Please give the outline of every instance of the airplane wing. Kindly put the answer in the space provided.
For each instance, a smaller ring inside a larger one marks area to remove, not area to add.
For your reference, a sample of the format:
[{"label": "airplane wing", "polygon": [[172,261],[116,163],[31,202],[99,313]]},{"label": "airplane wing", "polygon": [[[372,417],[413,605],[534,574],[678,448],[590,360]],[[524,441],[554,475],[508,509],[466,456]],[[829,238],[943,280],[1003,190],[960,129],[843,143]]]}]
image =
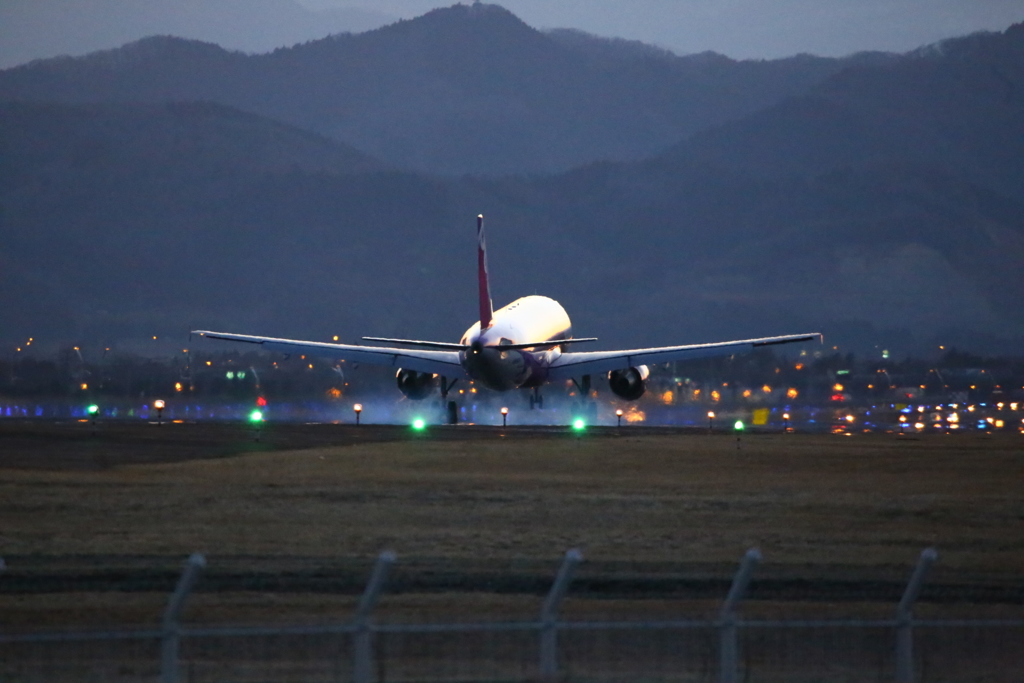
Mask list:
[{"label": "airplane wing", "polygon": [[726,356],[751,350],[758,347],[822,339],[820,332],[796,335],[680,346],[615,351],[581,352],[564,353],[550,366],[548,378],[552,380],[567,379],[589,374],[594,374],[644,365],[718,356]]},{"label": "airplane wing", "polygon": [[390,348],[295,340],[207,331],[193,331],[193,333],[208,338],[259,344],[265,349],[288,353],[301,353],[368,364],[389,366],[442,375],[449,378],[469,378],[459,360],[459,353],[455,351],[423,350]]}]

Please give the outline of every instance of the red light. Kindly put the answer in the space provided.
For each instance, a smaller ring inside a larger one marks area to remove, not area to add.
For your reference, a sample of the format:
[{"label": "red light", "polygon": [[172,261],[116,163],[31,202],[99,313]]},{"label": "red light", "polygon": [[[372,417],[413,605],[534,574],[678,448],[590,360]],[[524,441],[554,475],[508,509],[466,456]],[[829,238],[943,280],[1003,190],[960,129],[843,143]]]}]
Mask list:
[{"label": "red light", "polygon": [[838,393],[831,396],[831,400],[835,402],[841,402],[845,400],[844,394]]},{"label": "red light", "polygon": [[259,396],[256,401],[256,405],[260,407],[265,407],[267,404],[265,397]]}]

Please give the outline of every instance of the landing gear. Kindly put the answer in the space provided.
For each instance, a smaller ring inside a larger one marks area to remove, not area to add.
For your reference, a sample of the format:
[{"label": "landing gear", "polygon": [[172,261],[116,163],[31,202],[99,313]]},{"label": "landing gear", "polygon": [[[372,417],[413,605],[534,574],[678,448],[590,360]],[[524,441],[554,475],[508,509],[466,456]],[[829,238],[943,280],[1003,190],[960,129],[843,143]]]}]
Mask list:
[{"label": "landing gear", "polygon": [[583,375],[578,383],[574,378],[573,381],[580,393],[580,401],[574,404],[573,409],[577,415],[584,418],[587,422],[594,423],[597,419],[597,403],[591,397],[591,375]]},{"label": "landing gear", "polygon": [[447,424],[458,424],[458,408],[457,404],[454,400],[450,401],[447,400],[448,395],[453,386],[457,383],[458,378],[448,383],[447,378],[442,376],[440,379],[440,388],[442,403],[445,410]]},{"label": "landing gear", "polygon": [[534,387],[529,399],[530,403],[530,410],[535,408],[542,409],[543,407],[543,397],[540,392],[540,386]]},{"label": "landing gear", "polygon": [[583,401],[589,401],[591,390],[591,375],[583,375],[578,383],[574,378],[573,381],[577,388]]}]

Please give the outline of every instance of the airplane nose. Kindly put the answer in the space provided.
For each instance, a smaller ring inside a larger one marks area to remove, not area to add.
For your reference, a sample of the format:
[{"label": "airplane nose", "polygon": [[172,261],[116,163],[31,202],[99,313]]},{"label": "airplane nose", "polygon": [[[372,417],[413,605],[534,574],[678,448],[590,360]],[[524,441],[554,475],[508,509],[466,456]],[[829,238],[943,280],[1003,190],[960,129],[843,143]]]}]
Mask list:
[{"label": "airplane nose", "polygon": [[474,355],[481,353],[484,347],[482,343],[478,340],[471,343],[471,351]]}]

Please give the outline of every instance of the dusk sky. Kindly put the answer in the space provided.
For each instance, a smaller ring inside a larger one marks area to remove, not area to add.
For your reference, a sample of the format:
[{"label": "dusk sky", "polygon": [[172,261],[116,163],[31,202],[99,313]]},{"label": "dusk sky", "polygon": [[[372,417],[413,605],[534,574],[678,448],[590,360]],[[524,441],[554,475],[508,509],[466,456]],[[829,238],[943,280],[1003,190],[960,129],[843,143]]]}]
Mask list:
[{"label": "dusk sky", "polygon": [[[500,3],[536,28],[577,28],[597,35],[641,40],[683,54],[712,50],[736,58],[778,58],[803,52],[836,57],[864,50],[907,51],[942,39],[981,30],[1000,31],[1024,19],[1024,0],[684,0],[505,0]],[[225,48],[262,52],[346,30],[362,31],[450,4],[436,0],[6,0],[0,3],[0,68],[62,54],[78,55],[99,49],[110,48],[153,34],[168,34],[218,43]]]}]

